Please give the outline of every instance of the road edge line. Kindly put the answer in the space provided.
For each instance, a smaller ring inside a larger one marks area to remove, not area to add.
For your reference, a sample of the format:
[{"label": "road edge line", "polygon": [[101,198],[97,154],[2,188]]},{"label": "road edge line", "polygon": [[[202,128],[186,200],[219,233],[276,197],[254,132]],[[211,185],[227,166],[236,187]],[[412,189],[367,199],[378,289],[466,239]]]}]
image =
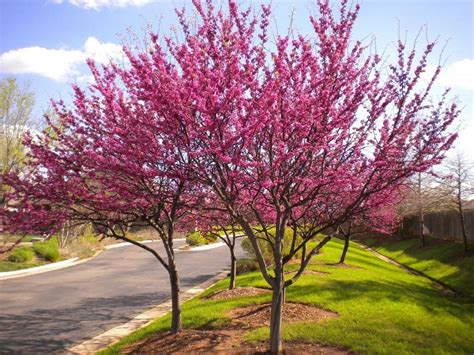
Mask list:
[{"label": "road edge line", "polygon": [[[66,354],[94,354],[116,343],[126,336],[150,324],[158,318],[163,316],[171,311],[171,299],[138,315],[128,322],[110,329],[103,333],[93,338],[82,343],[67,349]],[[197,296],[227,276],[229,271],[224,271],[201,283],[188,289],[180,294],[180,298],[181,304]]]},{"label": "road edge line", "polygon": [[[107,250],[126,246],[133,245],[133,244],[126,242],[123,243],[113,244],[105,246],[103,249],[96,251],[94,255],[88,258],[82,259],[76,257],[61,261],[35,267],[11,271],[5,272],[0,272],[0,281],[1,281],[19,278],[27,276],[34,275],[57,270],[64,269],[69,267],[76,266],[89,261],[93,259],[103,252]],[[147,243],[156,242],[160,240],[146,240],[141,243]],[[179,238],[174,241],[180,241],[185,240],[185,238]]]},{"label": "road edge line", "polygon": [[69,259],[65,260],[48,264],[35,267],[18,270],[5,272],[0,272],[0,281],[26,276],[30,275],[37,274],[69,267],[77,264],[74,263],[80,258],[76,257]]}]

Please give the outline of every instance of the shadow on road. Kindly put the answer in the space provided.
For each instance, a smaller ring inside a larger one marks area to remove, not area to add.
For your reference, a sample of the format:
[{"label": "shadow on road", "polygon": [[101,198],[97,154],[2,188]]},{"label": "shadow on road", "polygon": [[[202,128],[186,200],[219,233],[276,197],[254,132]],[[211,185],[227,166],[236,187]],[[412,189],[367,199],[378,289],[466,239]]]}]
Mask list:
[{"label": "shadow on road", "polygon": [[[128,321],[143,311],[169,299],[169,290],[163,290],[160,292],[136,294],[105,298],[88,298],[78,304],[56,309],[35,310],[26,314],[0,314],[0,354],[42,354],[59,353],[75,345],[91,338],[105,331]],[[181,285],[183,290],[206,280],[216,274],[208,274],[195,277],[181,277]],[[41,300],[38,300],[38,305],[41,306]]]},{"label": "shadow on road", "polygon": [[0,328],[2,334],[0,338],[0,354],[15,353],[42,354],[60,351],[65,349],[76,343],[83,341],[116,325],[126,322],[142,310],[162,302],[168,298],[166,294],[149,293],[110,298],[90,298],[76,306],[58,309],[36,310],[27,314],[19,315],[0,314]]}]

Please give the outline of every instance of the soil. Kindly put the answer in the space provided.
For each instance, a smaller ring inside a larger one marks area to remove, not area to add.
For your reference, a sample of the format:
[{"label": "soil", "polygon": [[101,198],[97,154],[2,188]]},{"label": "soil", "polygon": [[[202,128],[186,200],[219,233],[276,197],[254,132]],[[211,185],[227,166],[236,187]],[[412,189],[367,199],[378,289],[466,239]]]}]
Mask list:
[{"label": "soil", "polygon": [[[192,329],[186,329],[177,334],[165,333],[157,334],[139,342],[129,345],[120,351],[124,354],[225,354],[265,354],[270,353],[267,344],[262,342],[256,343],[246,343],[243,339],[244,332],[256,327],[268,325],[270,314],[270,304],[245,306],[233,310],[226,314],[234,319],[223,329],[206,330]],[[297,303],[286,303],[283,312],[283,322],[319,321],[325,319],[336,317],[337,314],[319,308]],[[326,346],[316,343],[297,341],[290,341],[283,344],[284,349],[283,354],[348,354],[348,352],[334,347]],[[243,293],[255,288],[244,288]],[[257,288],[258,292],[267,291]]]},{"label": "soil", "polygon": [[[238,308],[231,311],[226,315],[232,317],[234,323],[240,324],[249,327],[270,326],[271,304],[264,304],[262,305],[254,305]],[[294,322],[302,322],[306,321],[311,322],[337,317],[336,313],[321,309],[317,307],[296,303],[290,303],[286,302],[283,308],[283,322],[289,323]]]},{"label": "soil", "polygon": [[[121,354],[207,354],[217,354],[221,355],[230,354],[236,355],[265,354],[269,354],[269,349],[266,343],[261,342],[252,344],[243,342],[242,337],[242,332],[235,330],[197,330],[190,329],[182,331],[178,334],[164,333],[148,338],[145,340],[131,345],[122,349]],[[291,341],[283,344],[284,349],[282,353],[286,355],[321,354],[341,355],[349,353],[344,350],[315,343],[311,343]]]},{"label": "soil", "polygon": [[207,299],[214,300],[219,300],[240,297],[249,297],[256,296],[270,292],[270,290],[268,289],[252,287],[238,287],[231,290],[225,290],[219,291],[207,297]]}]

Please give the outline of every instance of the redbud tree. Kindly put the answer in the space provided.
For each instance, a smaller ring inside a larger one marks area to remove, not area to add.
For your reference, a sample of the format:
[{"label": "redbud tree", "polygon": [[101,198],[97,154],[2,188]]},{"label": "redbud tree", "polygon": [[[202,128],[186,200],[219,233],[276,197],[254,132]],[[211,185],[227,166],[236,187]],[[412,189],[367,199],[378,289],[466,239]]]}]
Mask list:
[{"label": "redbud tree", "polygon": [[[185,167],[177,161],[181,152],[168,137],[164,139],[161,133],[162,118],[152,112],[147,112],[147,107],[138,97],[128,94],[119,78],[124,74],[117,66],[111,65],[100,70],[90,60],[89,64],[96,82],[86,91],[74,85],[74,104],[71,110],[61,102],[53,102],[56,122],[49,121],[48,127],[40,134],[25,137],[28,163],[22,174],[5,174],[4,179],[14,191],[7,195],[7,207],[1,212],[6,221],[3,226],[9,233],[54,233],[67,221],[73,224],[91,223],[100,234],[133,244],[151,253],[168,272],[171,286],[172,314],[171,330],[176,333],[181,327],[178,273],[173,246],[173,239],[179,220],[185,216],[187,204],[192,202],[189,196]],[[130,227],[149,227],[158,234],[163,248],[159,250],[130,238],[128,234]]]},{"label": "redbud tree", "polygon": [[[219,198],[229,214],[240,226],[252,243],[262,275],[273,291],[270,331],[270,351],[281,351],[281,320],[285,289],[298,279],[311,259],[331,237],[314,244],[314,237],[323,230],[343,224],[376,194],[401,185],[407,178],[440,162],[456,136],[446,132],[458,113],[457,106],[448,102],[446,92],[438,103],[430,99],[430,92],[441,68],[427,81],[421,80],[435,43],[428,43],[420,55],[399,40],[396,62],[383,66],[378,54],[369,53],[364,45],[350,36],[359,11],[359,4],[352,8],[343,0],[337,13],[332,10],[328,1],[317,1],[318,15],[310,18],[313,36],[298,35],[292,32],[269,41],[270,8],[264,6],[256,18],[250,9],[241,10],[234,1],[229,1],[227,10],[215,10],[211,1],[194,3],[198,18],[192,28],[188,25],[184,12],[178,11],[184,37],[181,41],[165,37],[165,46],[154,34],[152,49],[132,57],[131,81],[137,92],[155,110],[161,110],[169,124],[168,134],[187,152],[193,181],[207,186]],[[263,238],[272,246],[273,258],[270,270],[261,252],[255,227],[263,231]],[[301,253],[300,270],[293,276],[285,280],[284,267],[297,253]],[[288,227],[294,231],[290,251],[283,256],[283,236]],[[163,101],[170,102],[163,111]]]},{"label": "redbud tree", "polygon": [[233,220],[225,208],[220,202],[220,201],[214,198],[212,200],[208,197],[202,200],[198,208],[196,208],[190,218],[193,218],[196,226],[198,226],[199,230],[206,235],[210,235],[224,243],[229,251],[230,260],[229,285],[229,289],[234,289],[236,286],[237,264],[236,247],[238,240],[242,238],[244,235],[235,220]]},{"label": "redbud tree", "polygon": [[394,233],[399,224],[400,217],[397,211],[398,204],[401,199],[401,195],[398,190],[400,187],[396,189],[386,189],[377,194],[374,194],[357,209],[351,215],[345,222],[337,227],[337,232],[344,240],[343,249],[339,260],[339,264],[344,264],[347,253],[349,249],[351,238],[357,235],[377,232],[386,235],[390,235]]},{"label": "redbud tree", "polygon": [[[441,68],[427,81],[421,79],[435,44],[429,42],[420,54],[398,42],[396,62],[382,65],[382,59],[350,35],[359,11],[359,4],[352,8],[343,0],[338,11],[332,11],[328,0],[317,0],[318,14],[309,18],[313,31],[308,37],[292,31],[269,40],[271,6],[263,6],[260,12],[239,8],[234,0],[221,9],[214,9],[212,1],[193,0],[196,18],[191,27],[183,10],[177,11],[183,36],[166,37],[151,33],[145,50],[124,49],[130,64],[124,68],[109,64],[100,72],[93,67],[99,92],[87,97],[81,92],[76,93],[75,112],[60,109],[65,122],[77,120],[80,131],[65,129],[79,142],[75,147],[62,138],[34,158],[42,164],[35,176],[48,192],[36,199],[59,211],[64,210],[55,191],[81,204],[90,199],[87,208],[108,210],[101,216],[107,225],[114,222],[115,204],[120,215],[142,218],[167,206],[172,206],[164,214],[170,224],[174,201],[181,201],[181,188],[192,190],[192,196],[209,194],[209,200],[216,198],[229,216],[250,239],[263,277],[273,291],[270,327],[270,351],[281,352],[281,328],[285,289],[297,281],[310,261],[331,237],[315,242],[315,236],[322,231],[336,228],[362,212],[376,196],[388,190],[396,190],[406,179],[439,163],[456,137],[447,130],[458,114],[458,108],[448,101],[446,92],[438,102],[432,100],[430,93]],[[296,274],[286,278],[284,268],[296,255],[300,255],[300,266]],[[272,246],[273,260],[268,266],[257,239],[262,238]],[[103,160],[98,171],[90,160],[80,156],[96,151]],[[291,246],[283,253],[284,233],[292,230]],[[57,154],[71,167],[65,169],[49,157]],[[92,191],[87,196],[77,192],[76,185]],[[116,163],[120,168],[117,174],[111,174]],[[73,192],[59,187],[68,183]],[[83,133],[94,130],[90,138]],[[103,121],[111,123],[102,129]]]}]

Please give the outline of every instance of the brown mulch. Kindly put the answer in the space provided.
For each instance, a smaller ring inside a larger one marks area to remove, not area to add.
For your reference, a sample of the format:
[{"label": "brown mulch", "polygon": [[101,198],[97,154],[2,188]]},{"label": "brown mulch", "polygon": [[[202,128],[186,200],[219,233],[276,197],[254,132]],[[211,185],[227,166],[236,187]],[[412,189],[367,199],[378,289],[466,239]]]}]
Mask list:
[{"label": "brown mulch", "polygon": [[[143,340],[120,349],[122,354],[219,354],[237,354],[241,355],[260,354],[270,354],[267,342],[249,343],[244,341],[243,336],[250,328],[269,325],[270,313],[270,303],[262,305],[253,305],[234,309],[226,314],[232,318],[232,322],[223,329],[204,330],[192,329],[186,329],[177,334],[165,333],[153,335]],[[283,322],[290,322],[318,321],[338,316],[332,312],[308,305],[286,302],[283,309]],[[348,352],[334,347],[326,346],[316,343],[300,341],[289,341],[283,343],[283,354],[348,354]],[[266,292],[266,290],[255,288],[242,288],[245,289],[255,289],[259,292]],[[249,292],[248,290],[240,291],[241,292]]]},{"label": "brown mulch", "polygon": [[[230,311],[228,314],[232,318],[234,323],[252,327],[270,326],[271,304],[264,304],[262,305],[254,305],[238,308]],[[296,303],[290,303],[286,302],[283,308],[283,322],[302,322],[306,321],[311,322],[337,317],[336,313],[321,309],[317,307]]]},{"label": "brown mulch", "polygon": [[[243,342],[242,337],[242,333],[237,330],[195,330],[189,329],[182,331],[178,334],[164,333],[148,338],[143,341],[128,346],[120,350],[122,354],[217,354],[223,355],[226,354],[242,355],[259,354],[268,354],[269,350],[267,344],[262,342],[251,344]],[[336,348],[313,343],[291,341],[283,343],[283,354],[293,355],[300,354],[330,354],[337,355],[348,354],[348,352]]]},{"label": "brown mulch", "polygon": [[247,297],[256,296],[270,292],[270,290],[261,288],[251,287],[238,287],[231,290],[222,290],[208,296],[207,299],[216,300],[226,299],[240,297]]}]

